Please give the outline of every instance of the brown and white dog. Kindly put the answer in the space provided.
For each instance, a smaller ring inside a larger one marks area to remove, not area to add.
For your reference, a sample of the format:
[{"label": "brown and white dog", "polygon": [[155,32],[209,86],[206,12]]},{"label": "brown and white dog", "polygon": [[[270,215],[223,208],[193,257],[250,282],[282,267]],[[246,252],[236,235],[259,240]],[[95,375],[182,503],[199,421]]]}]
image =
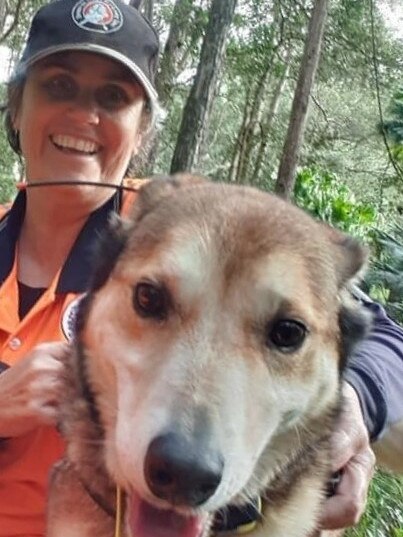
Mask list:
[{"label": "brown and white dog", "polygon": [[121,535],[125,537],[198,537],[214,533],[218,517],[225,521],[227,510],[260,496],[263,500],[262,516],[252,536],[279,537],[304,537],[314,529],[329,476],[329,440],[341,408],[340,375],[352,345],[365,334],[367,320],[360,307],[348,300],[346,289],[365,263],[366,252],[356,241],[317,222],[297,208],[273,196],[251,188],[212,183],[203,179],[174,177],[152,180],[142,189],[130,222],[115,222],[103,239],[93,286],[82,303],[77,324],[77,339],[67,359],[69,372],[62,409],[62,429],[67,442],[67,456],[53,471],[48,516],[48,537],[113,537],[115,528],[117,486],[125,493]]}]

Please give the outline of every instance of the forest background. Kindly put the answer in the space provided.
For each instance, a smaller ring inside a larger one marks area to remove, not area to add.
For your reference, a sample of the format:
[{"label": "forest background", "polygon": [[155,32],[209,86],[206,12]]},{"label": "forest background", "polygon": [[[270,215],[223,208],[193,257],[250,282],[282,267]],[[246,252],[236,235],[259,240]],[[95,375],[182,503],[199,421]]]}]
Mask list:
[{"label": "forest background", "polygon": [[[403,3],[399,0],[143,0],[140,7],[160,33],[162,47],[157,82],[162,108],[159,134],[149,153],[146,166],[139,174],[162,173],[184,170],[199,171],[215,180],[254,185],[290,199],[321,219],[366,241],[371,247],[371,265],[363,287],[373,298],[381,302],[397,321],[403,322]],[[403,478],[379,472],[373,482],[367,510],[359,526],[350,531],[350,536],[403,537]],[[0,7],[0,97],[5,98],[5,82],[21,52],[32,15],[46,0],[1,0]],[[9,147],[3,129],[0,133],[0,204],[10,201],[15,193],[15,183],[23,177],[22,164]]]}]

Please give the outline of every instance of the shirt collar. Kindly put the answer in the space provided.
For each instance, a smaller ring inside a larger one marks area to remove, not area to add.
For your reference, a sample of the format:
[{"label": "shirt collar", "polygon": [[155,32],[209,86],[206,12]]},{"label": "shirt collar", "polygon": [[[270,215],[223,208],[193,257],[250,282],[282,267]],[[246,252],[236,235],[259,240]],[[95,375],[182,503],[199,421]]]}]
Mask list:
[{"label": "shirt collar", "polygon": [[[120,211],[121,203],[121,193],[117,192],[102,206],[90,215],[76,240],[62,269],[56,289],[56,293],[83,293],[87,290],[92,270],[92,253],[99,235],[107,224],[111,213]],[[6,279],[12,268],[14,262],[16,245],[25,213],[26,201],[26,193],[22,190],[17,196],[10,210],[0,221],[0,284]]]},{"label": "shirt collar", "polygon": [[10,272],[13,266],[15,255],[15,249],[25,212],[26,200],[25,192],[20,192],[17,196],[9,212],[4,215],[0,222],[0,284],[2,284]]}]

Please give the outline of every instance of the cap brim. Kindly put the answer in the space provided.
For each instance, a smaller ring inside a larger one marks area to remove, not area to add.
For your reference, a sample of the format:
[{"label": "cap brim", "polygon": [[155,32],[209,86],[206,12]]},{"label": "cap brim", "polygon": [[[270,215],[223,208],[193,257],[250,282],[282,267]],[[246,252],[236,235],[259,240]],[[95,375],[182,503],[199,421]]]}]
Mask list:
[{"label": "cap brim", "polygon": [[18,66],[20,70],[24,70],[32,65],[48,56],[59,52],[70,51],[77,51],[97,53],[110,58],[122,64],[130,70],[143,87],[153,109],[158,100],[158,95],[151,83],[140,68],[134,62],[130,61],[127,57],[113,49],[90,43],[81,43],[77,44],[70,44],[54,46],[47,48],[32,56],[27,62],[23,62]]}]

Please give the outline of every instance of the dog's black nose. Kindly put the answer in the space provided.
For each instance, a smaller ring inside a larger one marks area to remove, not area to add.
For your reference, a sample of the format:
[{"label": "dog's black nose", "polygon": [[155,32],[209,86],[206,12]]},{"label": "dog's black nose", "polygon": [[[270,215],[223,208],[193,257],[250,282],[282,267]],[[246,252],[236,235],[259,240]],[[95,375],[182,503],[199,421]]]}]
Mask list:
[{"label": "dog's black nose", "polygon": [[155,438],[149,446],[145,461],[145,475],[146,481],[151,491],[155,496],[168,501],[174,505],[183,505],[195,507],[203,503],[214,494],[222,478],[223,466],[223,460],[220,454],[198,443],[189,440],[180,434],[169,433]]}]

